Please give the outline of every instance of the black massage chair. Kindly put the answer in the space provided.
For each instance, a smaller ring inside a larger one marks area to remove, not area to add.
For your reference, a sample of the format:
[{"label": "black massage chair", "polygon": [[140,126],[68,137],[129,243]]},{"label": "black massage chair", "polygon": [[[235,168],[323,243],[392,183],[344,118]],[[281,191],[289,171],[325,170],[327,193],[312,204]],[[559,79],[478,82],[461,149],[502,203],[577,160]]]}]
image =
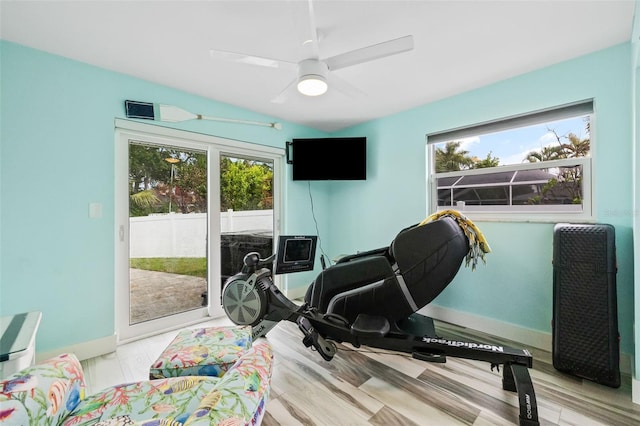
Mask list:
[{"label": "black massage chair", "polygon": [[384,317],[391,324],[404,319],[429,303],[448,285],[457,273],[469,249],[468,240],[454,219],[444,218],[421,226],[415,226],[402,230],[388,247],[343,257],[334,265],[322,271],[309,287],[305,296],[305,303],[321,312],[343,318],[352,325],[360,315]]}]

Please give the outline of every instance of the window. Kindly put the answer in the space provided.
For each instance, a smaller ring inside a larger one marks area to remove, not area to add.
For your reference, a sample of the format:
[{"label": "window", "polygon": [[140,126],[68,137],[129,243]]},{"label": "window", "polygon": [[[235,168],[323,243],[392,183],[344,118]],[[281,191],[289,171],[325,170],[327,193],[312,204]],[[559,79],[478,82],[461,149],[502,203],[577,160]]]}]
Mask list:
[{"label": "window", "polygon": [[427,136],[429,162],[430,212],[451,208],[482,218],[493,217],[528,220],[580,220],[592,219],[591,192],[591,131],[593,111],[593,101],[586,101],[557,108],[439,133]]}]

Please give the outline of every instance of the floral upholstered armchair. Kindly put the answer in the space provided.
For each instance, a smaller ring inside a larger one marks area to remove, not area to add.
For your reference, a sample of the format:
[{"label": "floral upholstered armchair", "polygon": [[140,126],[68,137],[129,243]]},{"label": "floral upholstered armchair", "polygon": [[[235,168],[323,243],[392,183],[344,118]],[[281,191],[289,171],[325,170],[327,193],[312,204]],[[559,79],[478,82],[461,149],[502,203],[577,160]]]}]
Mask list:
[{"label": "floral upholstered armchair", "polygon": [[270,344],[262,339],[255,342],[222,377],[198,376],[175,377],[137,382],[115,386],[86,397],[84,374],[80,363],[74,354],[63,354],[15,374],[0,382],[0,425],[28,426],[65,425],[117,426],[132,425],[148,426],[257,425],[261,423],[269,391],[272,371],[272,354]]}]

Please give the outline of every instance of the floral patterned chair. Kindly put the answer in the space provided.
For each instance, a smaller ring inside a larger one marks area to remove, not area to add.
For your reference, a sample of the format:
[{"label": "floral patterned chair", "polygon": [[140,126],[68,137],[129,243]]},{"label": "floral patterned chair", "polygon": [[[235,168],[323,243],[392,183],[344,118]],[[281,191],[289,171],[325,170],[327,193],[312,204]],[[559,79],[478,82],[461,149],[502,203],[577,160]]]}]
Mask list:
[{"label": "floral patterned chair", "polygon": [[180,426],[222,425],[227,426],[261,424],[269,391],[272,372],[272,353],[270,345],[264,338],[253,343],[221,377],[203,376],[186,376],[165,378],[118,385],[86,397],[84,374],[80,363],[74,354],[63,354],[15,374],[0,382],[0,425],[30,426],[67,425],[118,426],[122,425],[159,426],[163,425]]}]

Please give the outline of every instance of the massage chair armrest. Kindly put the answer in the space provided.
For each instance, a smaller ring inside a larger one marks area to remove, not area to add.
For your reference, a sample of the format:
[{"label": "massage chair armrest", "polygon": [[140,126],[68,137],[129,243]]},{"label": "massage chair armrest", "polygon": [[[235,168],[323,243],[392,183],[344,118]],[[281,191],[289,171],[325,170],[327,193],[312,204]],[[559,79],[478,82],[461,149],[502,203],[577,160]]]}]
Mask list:
[{"label": "massage chair armrest", "polygon": [[203,398],[199,406],[190,416],[185,423],[185,426],[193,426],[218,424],[227,419],[234,419],[239,424],[258,424],[264,413],[269,392],[273,367],[273,356],[271,347],[266,339],[258,339],[253,345],[223,376],[212,391]]}]

